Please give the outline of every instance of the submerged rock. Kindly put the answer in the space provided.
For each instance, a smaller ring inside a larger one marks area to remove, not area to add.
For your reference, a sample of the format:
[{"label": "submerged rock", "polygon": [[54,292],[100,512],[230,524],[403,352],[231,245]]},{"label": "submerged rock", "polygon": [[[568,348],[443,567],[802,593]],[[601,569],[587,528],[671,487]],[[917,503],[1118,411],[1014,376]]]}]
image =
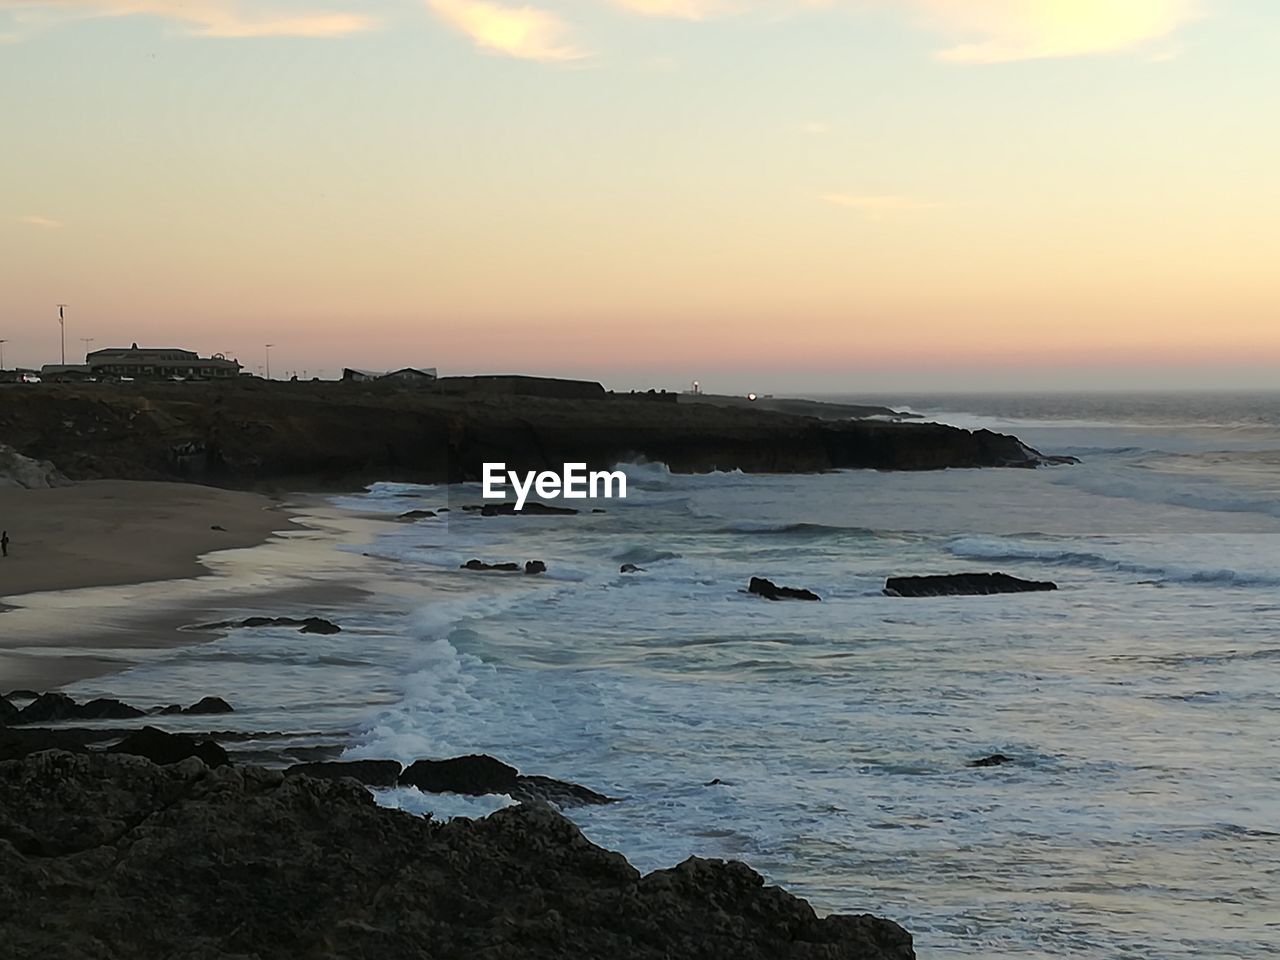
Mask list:
[{"label": "submerged rock", "polygon": [[284,771],[287,776],[302,775],[324,779],[334,779],[351,778],[369,786],[382,787],[392,787],[397,785],[402,771],[402,765],[396,760],[359,760],[355,761],[320,761],[294,764]]},{"label": "submerged rock", "polygon": [[998,573],[969,573],[927,576],[888,577],[883,591],[885,595],[900,597],[927,597],[969,595],[988,595],[992,594],[1057,590],[1057,585],[1053,582],[1024,580],[1006,574]]},{"label": "submerged rock", "polygon": [[810,601],[821,601],[820,597],[811,591],[801,588],[781,587],[766,579],[758,577],[751,577],[747,592],[765,597],[770,600],[779,600],[790,599]]},{"label": "submerged rock", "polygon": [[519,572],[521,568],[520,565],[514,562],[507,562],[495,564],[486,563],[476,559],[472,559],[461,565],[460,569],[475,571]]},{"label": "submerged rock", "polygon": [[124,738],[120,743],[108,748],[108,753],[121,753],[144,757],[154,763],[164,765],[173,764],[192,757],[198,757],[208,767],[217,767],[229,764],[230,760],[225,750],[213,740],[198,740],[190,735],[169,733],[150,726],[146,726]]},{"label": "submerged rock", "polygon": [[770,885],[744,864],[692,858],[673,868],[642,876],[619,854],[600,849],[552,808],[540,804],[509,807],[481,820],[441,823],[376,806],[367,791],[348,781],[326,781],[248,767],[207,768],[192,761],[161,768],[136,758],[48,752],[0,766],[0,942],[12,960],[88,960],[94,958],[326,957],[420,960],[425,957],[485,957],[491,960],[556,960],[570,957],[639,960],[914,960],[911,936],[896,924],[868,915],[818,917],[806,902]]},{"label": "submerged rock", "polygon": [[545,562],[538,560],[526,561],[524,568],[524,573],[528,575],[533,575],[545,573],[547,569]]},{"label": "submerged rock", "polygon": [[427,518],[433,518],[437,516],[436,511],[421,509],[416,509],[405,512],[399,515],[398,520],[415,520]]},{"label": "submerged rock", "polygon": [[626,563],[621,565],[619,573],[625,574],[639,572],[644,572],[644,568],[643,568],[631,563]]},{"label": "submerged rock", "polygon": [[986,767],[997,766],[1009,763],[1015,762],[1013,758],[1000,754],[995,754],[976,760],[970,762],[967,766],[974,767]]},{"label": "submerged rock", "polygon": [[[341,627],[325,619],[313,616],[303,618],[254,616],[232,625],[247,628],[270,626],[298,626],[300,633],[310,633],[330,635],[341,632]],[[214,626],[225,626],[229,624],[215,624]]]},{"label": "submerged rock", "polygon": [[[481,516],[489,517],[503,515],[575,515],[579,513],[577,509],[555,506],[534,501],[526,502],[521,510],[516,510],[514,502],[506,501],[499,503],[492,503],[480,505],[479,511]],[[465,507],[463,509],[475,509]]]},{"label": "submerged rock", "polygon": [[8,725],[17,719],[20,713],[19,709],[12,704],[7,698],[0,696],[0,726]]}]

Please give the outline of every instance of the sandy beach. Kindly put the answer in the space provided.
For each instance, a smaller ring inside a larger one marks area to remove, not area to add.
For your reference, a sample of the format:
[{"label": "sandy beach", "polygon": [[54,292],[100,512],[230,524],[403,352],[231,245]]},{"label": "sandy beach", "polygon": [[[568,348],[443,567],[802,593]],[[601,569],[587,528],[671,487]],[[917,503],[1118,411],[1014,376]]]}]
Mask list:
[{"label": "sandy beach", "polygon": [[286,502],[260,495],[178,483],[110,480],[84,482],[52,489],[0,489],[0,526],[10,534],[9,556],[0,560],[0,691],[23,687],[44,690],[124,669],[165,649],[212,639],[216,633],[194,633],[180,628],[242,613],[312,611],[365,594],[361,582],[378,561],[332,547],[335,543],[368,540],[377,524],[330,509],[320,500],[300,495]]},{"label": "sandy beach", "polygon": [[277,501],[261,495],[179,483],[101,480],[47,489],[0,488],[0,527],[9,533],[9,557],[0,558],[0,598],[35,592],[194,577],[209,572],[197,558],[212,551],[257,545],[290,523]]}]

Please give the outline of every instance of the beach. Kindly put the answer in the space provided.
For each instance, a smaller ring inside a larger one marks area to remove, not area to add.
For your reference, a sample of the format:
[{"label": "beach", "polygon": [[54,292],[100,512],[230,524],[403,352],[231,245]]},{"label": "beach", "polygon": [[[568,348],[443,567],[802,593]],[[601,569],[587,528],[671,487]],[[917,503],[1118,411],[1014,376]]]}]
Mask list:
[{"label": "beach", "polygon": [[0,488],[0,525],[10,533],[9,556],[0,560],[0,687],[47,690],[124,669],[165,649],[203,642],[217,635],[182,628],[221,618],[227,610],[289,609],[353,601],[364,592],[358,584],[375,563],[359,554],[333,550],[334,543],[370,540],[377,525],[330,509],[321,499],[298,495],[286,498],[172,482],[93,480],[47,489]]},{"label": "beach", "polygon": [[45,489],[0,488],[0,526],[9,532],[9,556],[0,563],[0,598],[27,593],[197,577],[209,573],[199,558],[213,551],[257,545],[289,525],[289,515],[277,500],[258,494],[181,483],[114,480],[98,480]]}]

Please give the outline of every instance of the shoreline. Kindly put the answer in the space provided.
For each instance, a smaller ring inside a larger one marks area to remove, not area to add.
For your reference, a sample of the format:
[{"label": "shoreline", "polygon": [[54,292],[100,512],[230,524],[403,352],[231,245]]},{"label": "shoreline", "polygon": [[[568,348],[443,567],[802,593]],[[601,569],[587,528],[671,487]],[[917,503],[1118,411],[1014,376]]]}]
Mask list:
[{"label": "shoreline", "polygon": [[[10,556],[0,561],[0,675],[5,689],[32,688],[44,691],[124,670],[171,649],[216,640],[223,631],[191,631],[192,625],[263,612],[283,613],[327,608],[370,594],[366,582],[380,561],[336,546],[370,541],[384,522],[331,507],[320,496],[297,494],[274,497],[180,483],[94,480],[46,490],[0,490],[0,517],[22,517],[10,527]],[[31,512],[32,502],[46,507],[44,514]]]}]

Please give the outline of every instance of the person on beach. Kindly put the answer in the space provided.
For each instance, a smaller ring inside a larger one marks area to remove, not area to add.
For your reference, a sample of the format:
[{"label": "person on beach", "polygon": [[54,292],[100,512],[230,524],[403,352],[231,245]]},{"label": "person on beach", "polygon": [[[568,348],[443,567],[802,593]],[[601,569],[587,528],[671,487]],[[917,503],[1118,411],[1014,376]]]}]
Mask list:
[{"label": "person on beach", "polygon": [[8,553],[8,548],[9,540],[6,529],[5,531],[0,531],[0,556],[7,557]]}]

